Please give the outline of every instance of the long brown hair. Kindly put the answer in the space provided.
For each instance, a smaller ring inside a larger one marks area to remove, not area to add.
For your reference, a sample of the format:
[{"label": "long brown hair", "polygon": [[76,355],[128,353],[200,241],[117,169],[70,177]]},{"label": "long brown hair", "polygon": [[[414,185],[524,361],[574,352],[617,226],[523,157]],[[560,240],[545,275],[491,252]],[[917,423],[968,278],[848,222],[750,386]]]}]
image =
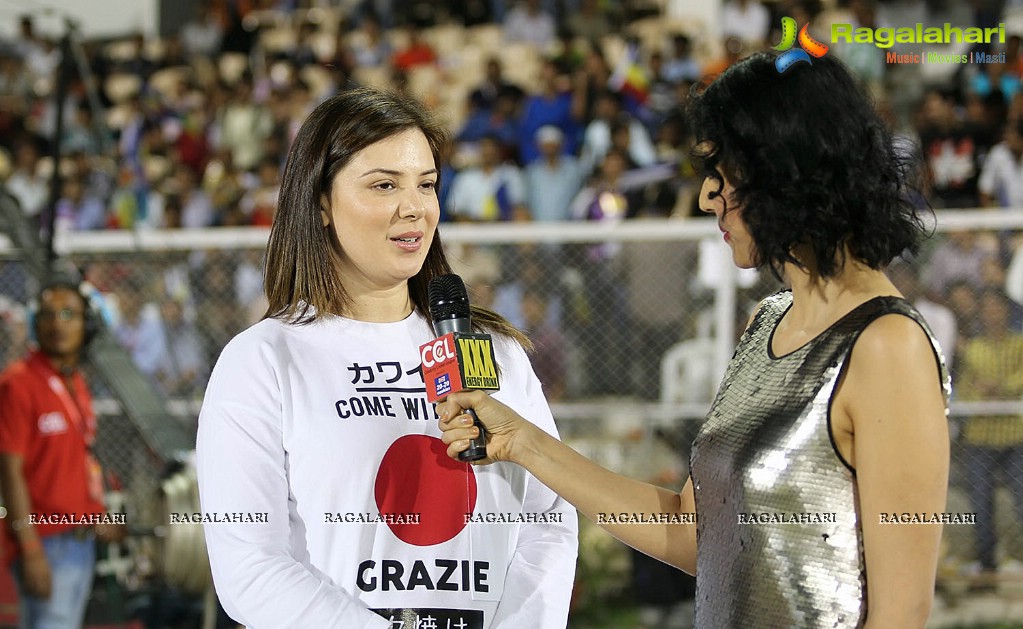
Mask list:
[{"label": "long brown hair", "polygon": [[[427,138],[436,166],[440,167],[442,150],[449,139],[447,132],[416,99],[370,88],[360,88],[343,92],[330,98],[314,109],[303,123],[290,149],[282,180],[277,211],[270,233],[265,259],[264,284],[268,305],[264,318],[273,318],[297,324],[311,323],[324,313],[342,315],[349,311],[351,301],[340,272],[341,251],[332,231],[324,228],[320,214],[323,198],[328,197],[334,177],[358,152],[375,143],[412,128],[419,128]],[[409,296],[415,310],[429,320],[428,284],[433,277],[451,272],[439,235],[435,234],[420,271],[408,281]],[[498,314],[483,308],[473,307],[473,327],[510,336],[529,350],[531,343],[523,334]]]}]

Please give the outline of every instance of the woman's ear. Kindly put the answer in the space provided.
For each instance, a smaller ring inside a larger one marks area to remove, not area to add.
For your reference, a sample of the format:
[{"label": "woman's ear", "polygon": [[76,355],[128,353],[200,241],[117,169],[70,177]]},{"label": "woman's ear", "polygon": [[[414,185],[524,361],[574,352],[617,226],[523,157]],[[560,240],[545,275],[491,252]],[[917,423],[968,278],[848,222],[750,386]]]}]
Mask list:
[{"label": "woman's ear", "polygon": [[325,194],[321,198],[321,208],[320,212],[322,221],[324,227],[329,227],[330,223],[330,209],[329,202]]}]

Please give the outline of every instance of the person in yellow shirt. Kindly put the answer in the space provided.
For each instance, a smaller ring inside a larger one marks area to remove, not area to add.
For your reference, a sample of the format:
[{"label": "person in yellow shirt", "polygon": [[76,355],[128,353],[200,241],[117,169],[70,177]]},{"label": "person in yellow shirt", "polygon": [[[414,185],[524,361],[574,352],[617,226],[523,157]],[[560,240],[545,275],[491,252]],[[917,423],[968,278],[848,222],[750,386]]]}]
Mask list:
[{"label": "person in yellow shirt", "polygon": [[[967,418],[962,428],[962,440],[965,447],[966,481],[976,518],[975,534],[977,559],[983,572],[992,572],[997,569],[994,501],[1000,470],[1002,480],[1012,493],[1019,518],[1023,521],[1023,416],[1016,414],[1002,415],[980,415]],[[963,401],[1019,400],[1023,394],[1023,334],[1010,328],[1010,299],[998,289],[987,289],[980,293],[978,301],[980,333],[964,342],[960,354],[961,359],[956,380],[956,398]]]}]

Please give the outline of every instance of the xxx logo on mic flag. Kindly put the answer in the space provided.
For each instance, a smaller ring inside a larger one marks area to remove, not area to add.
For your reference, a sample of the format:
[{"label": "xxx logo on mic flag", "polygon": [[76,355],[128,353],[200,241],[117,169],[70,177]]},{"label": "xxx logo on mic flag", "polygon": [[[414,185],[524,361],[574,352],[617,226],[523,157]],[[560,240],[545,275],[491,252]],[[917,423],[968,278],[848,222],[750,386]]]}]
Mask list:
[{"label": "xxx logo on mic flag", "polygon": [[[782,38],[778,45],[774,46],[774,50],[787,51],[778,56],[775,62],[776,68],[779,73],[783,73],[797,62],[804,61],[812,65],[811,57],[820,58],[828,52],[829,46],[813,38],[808,32],[808,23],[803,25],[797,36],[796,28],[797,24],[794,18],[786,16],[782,18]],[[798,41],[800,48],[793,49],[793,45]]]}]

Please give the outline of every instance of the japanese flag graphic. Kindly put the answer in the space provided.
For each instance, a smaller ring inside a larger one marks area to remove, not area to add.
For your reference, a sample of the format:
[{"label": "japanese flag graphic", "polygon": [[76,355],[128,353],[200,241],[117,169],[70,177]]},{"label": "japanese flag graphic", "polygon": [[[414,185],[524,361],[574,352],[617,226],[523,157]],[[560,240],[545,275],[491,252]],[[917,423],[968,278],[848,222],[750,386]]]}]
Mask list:
[{"label": "japanese flag graphic", "polygon": [[378,510],[381,514],[420,514],[418,522],[388,522],[387,524],[396,537],[408,544],[419,546],[430,546],[447,542],[459,534],[466,526],[466,514],[472,514],[476,506],[477,496],[476,478],[471,465],[454,460],[447,455],[445,444],[438,438],[425,435],[405,435],[394,441],[383,456],[375,481],[375,497]]}]

